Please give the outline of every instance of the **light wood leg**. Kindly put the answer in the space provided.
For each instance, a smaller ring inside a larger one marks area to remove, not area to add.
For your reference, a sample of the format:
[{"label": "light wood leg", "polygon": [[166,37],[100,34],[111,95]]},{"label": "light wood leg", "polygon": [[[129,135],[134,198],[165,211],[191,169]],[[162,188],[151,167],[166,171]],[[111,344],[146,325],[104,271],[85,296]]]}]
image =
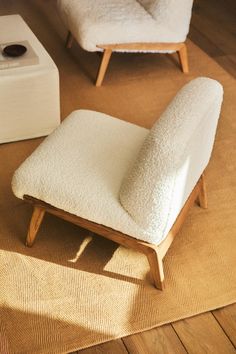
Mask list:
[{"label": "light wood leg", "polygon": [[102,83],[108,66],[112,52],[112,50],[110,49],[105,49],[103,55],[102,59],[98,73],[96,81],[96,85],[97,87],[101,86]]},{"label": "light wood leg", "polygon": [[66,43],[66,48],[70,49],[72,46],[74,40],[72,35],[70,31],[69,31],[67,36]]},{"label": "light wood leg", "polygon": [[154,284],[157,289],[163,290],[164,288],[164,279],[163,262],[158,252],[153,249],[147,254],[148,261],[150,266],[150,269]]},{"label": "light wood leg", "polygon": [[33,244],[36,237],[36,235],[42,222],[45,213],[45,209],[44,209],[40,207],[34,207],[34,210],[31,219],[28,231],[26,242],[26,246],[31,247]]},{"label": "light wood leg", "polygon": [[207,209],[208,206],[207,197],[206,189],[205,178],[203,174],[202,175],[200,179],[200,183],[199,187],[200,187],[198,198],[199,204],[201,208]]},{"label": "light wood leg", "polygon": [[180,63],[181,64],[182,70],[184,73],[188,73],[189,71],[188,59],[187,48],[185,44],[183,44],[181,48],[178,51],[178,55]]}]

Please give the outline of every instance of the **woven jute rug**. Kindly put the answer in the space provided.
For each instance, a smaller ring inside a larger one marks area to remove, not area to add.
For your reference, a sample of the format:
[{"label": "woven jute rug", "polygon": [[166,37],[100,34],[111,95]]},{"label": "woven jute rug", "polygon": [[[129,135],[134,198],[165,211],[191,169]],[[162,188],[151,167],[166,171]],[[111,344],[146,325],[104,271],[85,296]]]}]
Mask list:
[{"label": "woven jute rug", "polygon": [[138,54],[114,55],[103,85],[100,89],[92,85],[91,77],[95,77],[99,58],[96,54],[83,52],[76,45],[69,54],[64,50],[62,39],[66,32],[45,12],[45,22],[40,28],[41,17],[35,17],[35,27],[39,27],[37,34],[55,60],[60,70],[61,80],[62,118],[74,109],[83,108],[101,111],[149,128],[182,85],[197,76],[207,76],[217,79],[223,84],[225,92],[221,118],[219,123],[214,152],[206,174],[208,190],[209,210],[203,210],[196,206],[191,211],[184,226],[165,257],[164,266],[166,277],[166,289],[162,292],[155,289],[150,282],[147,262],[145,257],[52,216],[46,216],[33,248],[25,248],[24,241],[32,208],[12,195],[10,184],[13,172],[24,159],[38,146],[42,139],[38,139],[0,145],[0,255],[1,353],[51,353],[65,353],[145,330],[233,303],[236,299],[236,246],[235,187],[236,176],[235,163],[235,119],[236,85],[235,80],[198,48],[189,41],[190,75],[183,75],[173,58],[165,56]]}]

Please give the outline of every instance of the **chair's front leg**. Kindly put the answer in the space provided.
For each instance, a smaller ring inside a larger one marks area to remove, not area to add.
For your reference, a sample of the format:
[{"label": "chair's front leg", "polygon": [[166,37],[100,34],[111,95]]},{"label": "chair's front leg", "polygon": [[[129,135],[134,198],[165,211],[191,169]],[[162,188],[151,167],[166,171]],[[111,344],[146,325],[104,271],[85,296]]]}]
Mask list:
[{"label": "chair's front leg", "polygon": [[184,43],[178,51],[177,51],[179,58],[180,63],[182,68],[182,70],[184,73],[188,73],[189,71],[188,59],[187,48],[185,44]]},{"label": "chair's front leg", "polygon": [[163,263],[162,259],[158,253],[158,251],[154,249],[150,249],[150,253],[149,251],[146,255],[147,256],[150,268],[150,270],[153,280],[154,284],[157,289],[163,290],[164,288],[164,278]]},{"label": "chair's front leg", "polygon": [[26,246],[31,247],[33,244],[40,226],[42,222],[43,218],[45,214],[45,209],[41,208],[42,207],[35,206],[33,212],[30,223],[26,240]]},{"label": "chair's front leg", "polygon": [[108,66],[112,52],[112,49],[105,49],[103,55],[101,63],[99,69],[96,81],[96,85],[97,87],[101,86],[102,83]]}]

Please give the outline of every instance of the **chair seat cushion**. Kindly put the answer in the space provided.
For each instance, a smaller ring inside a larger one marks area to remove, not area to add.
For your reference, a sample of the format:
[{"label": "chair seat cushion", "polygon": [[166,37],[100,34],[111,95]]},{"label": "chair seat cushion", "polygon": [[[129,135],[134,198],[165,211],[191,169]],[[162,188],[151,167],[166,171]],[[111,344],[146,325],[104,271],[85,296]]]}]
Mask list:
[{"label": "chair seat cushion", "polygon": [[156,235],[149,235],[140,227],[136,223],[120,204],[119,193],[123,178],[134,161],[147,135],[149,130],[98,112],[80,110],[72,113],[23,163],[14,174],[12,182],[13,191],[16,196],[23,199],[24,195],[29,195],[70,213],[100,224],[107,226],[131,236],[148,242],[155,237],[157,244],[161,241]]},{"label": "chair seat cushion", "polygon": [[[116,0],[57,0],[58,9],[64,23],[71,32],[83,49],[90,51],[98,51],[97,45],[108,44],[126,43],[165,42],[181,42],[185,41],[188,31],[191,14],[192,0],[181,0],[181,6],[176,6],[172,0],[158,1]],[[181,16],[181,21],[179,21],[179,15],[182,11],[184,16]],[[169,4],[172,7],[168,10]]]}]

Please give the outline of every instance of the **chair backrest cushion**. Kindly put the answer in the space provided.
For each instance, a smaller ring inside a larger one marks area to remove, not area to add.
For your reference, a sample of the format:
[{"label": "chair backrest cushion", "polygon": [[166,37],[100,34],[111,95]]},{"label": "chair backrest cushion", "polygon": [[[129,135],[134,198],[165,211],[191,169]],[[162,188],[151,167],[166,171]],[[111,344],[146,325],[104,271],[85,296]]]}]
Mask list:
[{"label": "chair backrest cushion", "polygon": [[184,41],[189,31],[189,26],[191,18],[193,0],[177,0],[179,1],[173,0],[138,0],[139,2],[151,15],[155,20],[159,26],[163,26],[169,32],[174,32],[182,33],[182,40]]},{"label": "chair backrest cushion", "polygon": [[[120,191],[120,201],[124,208],[141,228],[145,229],[148,234],[155,235],[158,239],[167,235],[180,211],[207,165],[212,151],[223,95],[223,88],[217,81],[206,78],[197,78],[183,87],[151,129],[141,148],[138,156],[134,164],[130,169],[124,179]],[[155,243],[155,239],[151,240]]]}]

